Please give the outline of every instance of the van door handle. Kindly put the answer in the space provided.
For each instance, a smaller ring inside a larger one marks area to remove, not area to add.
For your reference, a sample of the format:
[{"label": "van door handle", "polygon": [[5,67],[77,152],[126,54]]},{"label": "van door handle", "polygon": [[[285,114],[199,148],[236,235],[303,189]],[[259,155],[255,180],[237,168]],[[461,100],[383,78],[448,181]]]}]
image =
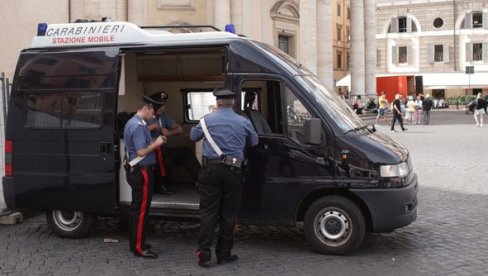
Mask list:
[{"label": "van door handle", "polygon": [[111,155],[111,143],[107,142],[108,143],[101,143],[99,144],[100,148],[100,154],[103,155]]}]

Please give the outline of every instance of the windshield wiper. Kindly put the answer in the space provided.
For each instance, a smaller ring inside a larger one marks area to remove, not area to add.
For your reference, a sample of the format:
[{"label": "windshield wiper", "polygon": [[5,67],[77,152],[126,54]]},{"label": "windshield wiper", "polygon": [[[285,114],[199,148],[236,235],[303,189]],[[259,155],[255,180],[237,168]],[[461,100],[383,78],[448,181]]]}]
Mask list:
[{"label": "windshield wiper", "polygon": [[362,125],[364,126],[354,128],[349,130],[343,133],[346,134],[353,131],[358,131],[364,129],[368,129],[371,133],[376,132],[376,128],[375,128],[374,124],[371,124],[371,129],[369,129],[368,128],[369,125]]}]

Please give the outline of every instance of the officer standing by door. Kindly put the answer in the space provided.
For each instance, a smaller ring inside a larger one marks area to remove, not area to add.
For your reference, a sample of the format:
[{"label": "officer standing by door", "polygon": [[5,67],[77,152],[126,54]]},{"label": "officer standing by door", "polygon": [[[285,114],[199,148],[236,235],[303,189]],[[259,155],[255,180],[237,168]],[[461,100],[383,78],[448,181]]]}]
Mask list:
[{"label": "officer standing by door", "polygon": [[152,198],[154,174],[154,168],[156,163],[155,150],[166,141],[165,136],[159,136],[153,140],[146,126],[148,120],[154,117],[155,110],[157,110],[161,104],[144,95],[137,112],[127,123],[124,129],[124,141],[129,164],[125,163],[127,181],[132,189],[132,200],[130,208],[129,222],[130,228],[130,249],[135,256],[147,258],[158,258],[157,254],[149,250],[149,245],[145,243],[145,225]]},{"label": "officer standing by door", "polygon": [[218,265],[238,260],[238,256],[231,254],[234,239],[233,234],[241,198],[244,157],[243,151],[246,145],[255,146],[258,142],[258,138],[254,129],[248,120],[234,112],[233,108],[237,94],[223,87],[216,87],[213,92],[217,100],[217,110],[205,116],[198,125],[191,129],[191,140],[196,142],[203,139],[203,156],[202,160],[203,166],[200,176],[200,212],[201,216],[200,227],[199,248],[197,252],[198,264],[203,267],[210,267],[212,238],[215,227],[218,221],[220,230],[219,236],[215,251]]}]

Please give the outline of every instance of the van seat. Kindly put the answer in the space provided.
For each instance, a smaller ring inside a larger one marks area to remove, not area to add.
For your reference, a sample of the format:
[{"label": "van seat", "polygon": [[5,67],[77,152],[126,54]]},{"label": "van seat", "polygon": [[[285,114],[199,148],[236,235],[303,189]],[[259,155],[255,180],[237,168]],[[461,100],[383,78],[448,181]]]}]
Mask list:
[{"label": "van seat", "polygon": [[247,116],[251,122],[258,134],[267,134],[272,133],[272,130],[264,117],[259,111],[251,109],[245,109],[244,111]]}]

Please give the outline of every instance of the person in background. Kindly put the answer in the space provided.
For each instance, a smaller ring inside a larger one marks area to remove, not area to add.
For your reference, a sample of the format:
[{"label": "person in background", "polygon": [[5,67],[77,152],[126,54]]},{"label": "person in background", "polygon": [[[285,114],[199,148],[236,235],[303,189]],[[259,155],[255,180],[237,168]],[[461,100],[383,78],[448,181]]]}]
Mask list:
[{"label": "person in background", "polygon": [[[200,192],[200,227],[199,248],[197,252],[199,266],[210,267],[211,249],[215,227],[219,224],[219,236],[215,250],[218,265],[236,261],[239,257],[231,253],[234,242],[234,233],[240,202],[242,186],[244,157],[244,149],[246,145],[253,146],[258,144],[258,137],[250,121],[235,113],[233,108],[237,94],[225,87],[216,87],[213,93],[217,100],[217,110],[205,116],[200,123],[191,129],[190,139],[195,142],[203,139],[203,155],[202,162],[203,166],[200,176],[199,188]],[[216,151],[222,151],[221,157]],[[209,134],[204,134],[205,128]],[[213,147],[211,139],[215,143]]]},{"label": "person in background", "polygon": [[485,113],[486,115],[487,103],[482,97],[482,94],[478,92],[476,100],[476,104],[474,113],[474,117],[476,122],[476,126],[479,127],[483,127],[483,117]]},{"label": "person in background", "polygon": [[422,111],[424,120],[423,121],[424,125],[429,125],[430,123],[430,113],[433,106],[433,103],[429,94],[428,93],[422,103]]},{"label": "person in background", "polygon": [[[198,173],[201,167],[193,151],[186,147],[168,147],[165,144],[157,149],[156,153],[157,165],[155,172],[155,183],[154,187],[155,193],[170,195],[174,193],[169,187],[172,183],[172,172],[174,167],[180,166],[184,166],[195,183],[198,181]],[[167,93],[162,91],[151,94],[150,98],[157,102],[161,103],[160,107],[156,111],[155,117],[148,122],[148,128],[154,138],[160,135],[167,137],[181,135],[183,131],[182,127],[169,116],[166,111],[166,105],[169,99]]]},{"label": "person in background", "polygon": [[422,107],[423,95],[422,94],[418,94],[415,101],[416,107],[416,117],[415,115],[416,124],[420,124],[421,122],[422,111]]},{"label": "person in background", "polygon": [[394,128],[396,121],[398,120],[401,127],[402,131],[406,131],[407,129],[403,127],[403,122],[401,108],[401,104],[402,98],[401,94],[396,94],[395,99],[392,103],[392,108],[393,116],[391,126],[391,130],[392,132],[396,132]]},{"label": "person in background", "polygon": [[412,96],[409,96],[408,99],[406,106],[405,116],[405,120],[406,122],[410,122],[410,125],[412,125],[414,121],[413,117],[415,113],[416,109],[416,105],[414,100]]},{"label": "person in background", "polygon": [[388,102],[385,95],[384,90],[383,92],[382,90],[381,95],[378,100],[378,114],[375,120],[375,124],[378,124],[378,119],[379,121],[380,117],[383,117],[385,124],[387,124],[386,117],[386,111],[388,106]]},{"label": "person in background", "polygon": [[357,96],[356,96],[354,101],[353,108],[353,110],[357,113],[355,114],[360,114],[364,113],[362,111],[364,107],[364,104],[362,103],[361,96],[359,95]]},{"label": "person in background", "polygon": [[[154,117],[155,110],[157,110],[161,104],[144,95],[143,99],[139,106],[137,113],[126,123],[124,130],[124,141],[126,149],[127,158],[123,168],[126,168],[126,179],[132,190],[132,198],[129,215],[130,239],[129,245],[131,251],[136,257],[155,258],[159,256],[150,250],[149,245],[145,243],[145,227],[148,213],[152,199],[154,172],[154,166],[156,163],[156,157],[154,151],[166,141],[165,136],[159,136],[153,140],[146,126],[148,120]],[[128,162],[133,162],[137,158],[143,158],[135,164],[129,166]]]}]

